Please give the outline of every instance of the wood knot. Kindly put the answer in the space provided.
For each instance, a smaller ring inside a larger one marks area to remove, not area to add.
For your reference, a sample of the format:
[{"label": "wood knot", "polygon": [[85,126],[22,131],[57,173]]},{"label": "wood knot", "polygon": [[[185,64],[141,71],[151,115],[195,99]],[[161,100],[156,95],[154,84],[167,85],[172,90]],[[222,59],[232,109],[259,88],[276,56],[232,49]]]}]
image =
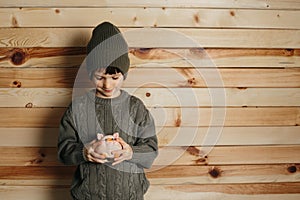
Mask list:
[{"label": "wood knot", "polygon": [[196,79],[195,78],[192,78],[188,79],[188,84],[191,85],[195,85],[196,83]]},{"label": "wood knot", "polygon": [[13,85],[18,88],[20,88],[22,84],[20,83],[22,82],[15,80],[17,81],[13,81]]},{"label": "wood knot", "polygon": [[190,154],[196,156],[200,156],[201,155],[201,151],[197,148],[194,146],[190,146],[185,150]]},{"label": "wood knot", "polygon": [[222,175],[220,174],[222,173],[220,169],[216,167],[212,167],[209,171],[210,172],[208,172],[210,176],[214,178],[217,178]]},{"label": "wood knot", "polygon": [[43,162],[43,159],[39,158],[34,159],[30,160],[30,164],[39,164]]},{"label": "wood knot", "polygon": [[237,87],[237,89],[242,90],[246,90],[248,88],[246,87]]},{"label": "wood knot", "polygon": [[37,157],[34,159],[30,160],[28,164],[31,165],[39,164],[43,162],[46,156],[47,155],[40,150],[37,154]]},{"label": "wood knot", "polygon": [[24,51],[20,49],[15,49],[14,52],[11,57],[11,62],[15,65],[21,65],[21,64],[25,63],[25,61],[26,55]]},{"label": "wood knot", "polygon": [[17,19],[14,15],[11,20],[13,21],[11,21],[12,27],[19,27]]},{"label": "wood knot", "polygon": [[181,121],[182,123],[181,118],[180,116],[176,118],[175,121],[175,127],[180,127],[181,125]]},{"label": "wood knot", "polygon": [[137,49],[137,52],[142,54],[146,54],[150,52],[151,50],[151,48],[141,48]]},{"label": "wood knot", "polygon": [[146,95],[146,97],[150,97],[151,95],[152,94],[148,92],[144,95]]},{"label": "wood knot", "polygon": [[285,49],[284,51],[284,55],[287,56],[294,56],[294,49]]},{"label": "wood knot", "polygon": [[40,156],[44,158],[45,157],[46,157],[45,153],[41,152],[40,153],[39,152]]},{"label": "wood knot", "polygon": [[216,167],[212,167],[208,172],[210,176],[214,178],[217,178],[222,175],[220,174],[222,173],[220,169]]},{"label": "wood knot", "polygon": [[29,102],[31,103],[28,103],[24,106],[27,108],[32,108],[33,107],[33,103]]},{"label": "wood knot", "polygon": [[230,15],[234,17],[235,16],[235,12],[234,11],[230,11]]},{"label": "wood knot", "polygon": [[58,14],[60,13],[60,10],[59,9],[55,9],[55,13]]},{"label": "wood knot", "polygon": [[204,158],[202,157],[200,158],[196,160],[195,159],[195,164],[200,165],[208,165],[207,158]]},{"label": "wood knot", "polygon": [[199,14],[195,14],[194,17],[195,22],[198,24],[199,24],[200,20],[199,16],[197,15]]},{"label": "wood knot", "polygon": [[287,169],[287,170],[289,173],[293,173],[297,172],[297,167],[295,166],[289,166]]}]

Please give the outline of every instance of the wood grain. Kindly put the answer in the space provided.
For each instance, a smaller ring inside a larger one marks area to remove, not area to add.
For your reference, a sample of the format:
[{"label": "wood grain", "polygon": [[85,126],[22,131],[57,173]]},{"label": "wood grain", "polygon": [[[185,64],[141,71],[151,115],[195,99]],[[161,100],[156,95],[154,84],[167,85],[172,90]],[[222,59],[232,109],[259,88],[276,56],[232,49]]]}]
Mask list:
[{"label": "wood grain", "polygon": [[246,0],[242,1],[228,0],[213,1],[197,0],[187,0],[183,2],[180,0],[171,0],[167,1],[153,0],[151,2],[144,0],[121,0],[109,1],[87,0],[89,1],[81,0],[69,0],[59,1],[55,0],[51,1],[39,1],[29,0],[25,1],[19,0],[2,0],[1,7],[111,7],[109,6],[116,7],[177,7],[184,8],[188,7],[203,8],[245,8],[268,9],[299,9],[300,7],[298,0],[286,1],[269,0],[267,2],[259,0]]},{"label": "wood grain", "polygon": [[[177,186],[172,185],[156,186],[151,186],[145,197],[145,200],[155,200],[176,199],[174,198],[183,199],[197,200],[200,198],[204,198],[209,200],[221,198],[225,200],[243,200],[256,199],[267,200],[271,199],[278,200],[286,199],[293,200],[298,200],[300,196],[299,191],[298,193],[299,184],[295,183],[289,183],[285,184],[274,184],[274,188],[269,184],[253,184],[231,185],[209,185],[205,186],[193,185]],[[0,198],[5,197],[6,200],[24,199],[25,200],[38,200],[42,199],[47,200],[51,200],[55,199],[62,200],[70,200],[69,188],[59,186],[55,187],[43,186],[1,186],[0,191]],[[278,194],[278,191],[282,191],[283,194]],[[189,187],[189,190],[184,189]]]},{"label": "wood grain", "polygon": [[[244,145],[287,145],[300,144],[300,139],[299,135],[300,131],[300,126],[284,126],[280,127],[276,126],[268,127],[225,127],[221,130],[220,135],[215,145],[217,146]],[[57,147],[57,139],[59,132],[58,128],[0,128],[0,146],[5,147],[20,147],[18,146],[27,147]],[[161,146],[198,146],[204,143],[205,136],[209,133],[208,127],[160,127],[156,127],[159,144]]]},{"label": "wood grain", "polygon": [[[219,68],[209,69],[179,68],[169,69],[171,68],[158,68],[159,66],[155,67],[149,68],[131,68],[128,77],[124,82],[123,87],[138,88],[148,87],[157,88],[166,87],[175,88],[220,87],[236,87],[240,88],[251,87],[275,87],[279,88],[294,87],[300,87],[300,68],[274,69],[217,69]],[[78,68],[2,68],[0,76],[0,88],[72,88],[75,79],[80,87],[87,86],[91,87],[90,82],[87,77],[85,81],[79,78],[76,79]],[[80,77],[84,77],[80,72]]]},{"label": "wood grain", "polygon": [[[198,184],[231,184],[238,183],[236,184],[247,183],[271,183],[299,182],[299,165],[289,164],[283,164],[279,165],[251,165],[221,166],[167,166],[156,171],[154,167],[145,173],[150,181],[151,185],[167,185],[171,183],[175,185]],[[49,167],[38,166],[22,167],[24,166],[9,167],[0,167],[0,181],[1,185],[11,186],[15,185],[37,185],[35,186],[42,185],[69,185],[75,171],[76,166],[47,166]]]},{"label": "wood grain", "polygon": [[[181,88],[123,88],[123,89],[139,98],[149,107],[183,107],[234,106],[242,107],[263,106],[300,106],[300,88],[243,88],[245,89],[231,88]],[[0,107],[67,107],[72,99],[72,93],[73,89],[69,88],[0,88]],[[213,102],[213,97],[209,92],[217,94],[218,92],[224,99],[227,102],[223,104]]]},{"label": "wood grain", "polygon": [[[300,30],[287,30],[265,29],[204,29],[206,28],[196,29],[191,28],[187,29],[183,28],[162,29],[157,29],[153,28],[149,29],[131,28],[121,28],[121,30],[128,43],[129,47],[134,48],[218,48],[281,48],[300,49],[300,40],[297,36],[300,34]],[[65,28],[6,28],[0,29],[0,47],[78,47],[85,47],[90,39],[92,28]]]},{"label": "wood grain", "polygon": [[159,155],[151,169],[146,172],[151,184],[145,200],[185,199],[196,200],[203,199],[246,200],[253,199],[296,200],[300,199],[300,136],[300,23],[299,18],[300,4],[298,0],[279,1],[275,0],[220,0],[216,1],[196,0],[152,0],[122,0],[108,1],[88,0],[38,1],[2,0],[0,7],[0,190],[0,199],[11,200],[22,199],[27,200],[61,200],[70,199],[69,189],[75,166],[62,166],[57,157],[58,124],[66,106],[70,103],[74,81],[78,70],[85,58],[85,50],[94,26],[105,20],[113,22],[119,27],[129,45],[131,65],[129,76],[124,85],[124,89],[142,99],[149,108],[155,119],[159,144]]},{"label": "wood grain", "polygon": [[[264,10],[242,9],[202,9],[188,8],[184,9],[178,8],[129,8],[110,8],[102,7],[100,8],[20,8],[1,8],[0,19],[0,23],[2,27],[92,27],[99,24],[99,18],[102,21],[110,21],[118,27],[191,27],[214,28],[258,28],[295,29],[299,29],[300,25],[299,20],[296,20],[299,15],[299,11],[289,10]],[[177,16],[181,16],[179,19]]]},{"label": "wood grain", "polygon": [[[202,147],[161,147],[159,150],[159,155],[153,164],[158,168],[162,168],[166,166],[175,165],[187,166],[194,165],[200,166],[231,165],[270,164],[295,164],[300,162],[299,154],[300,150],[300,145],[280,145],[276,146],[226,146],[222,147],[217,146],[212,148]],[[57,159],[57,148],[43,147],[0,147],[1,152],[0,157],[0,166],[45,166],[63,166]]]},{"label": "wood grain", "polygon": [[[273,195],[269,195],[272,194],[288,194],[297,194],[299,189],[299,183],[284,183],[280,184],[243,184],[213,185],[168,185],[160,186],[160,191],[154,185],[155,191],[151,192],[151,188],[149,191],[149,195],[150,199],[165,199],[166,197],[173,198],[181,197],[195,200],[200,198],[211,199],[216,199],[220,198],[229,199],[246,199],[263,198],[263,199],[268,197],[273,199]],[[290,199],[289,195],[280,197],[282,198],[286,197]],[[163,192],[164,190],[166,194],[156,195]],[[263,196],[257,196],[254,194],[260,194]],[[266,196],[261,194],[269,194]],[[291,198],[294,199],[293,195]]]},{"label": "wood grain", "polygon": [[[190,126],[195,127],[202,126],[207,127],[222,126],[296,126],[300,124],[300,107],[281,107],[243,108],[166,108],[157,107],[149,109],[155,120],[157,126],[162,126],[179,127]],[[0,115],[6,117],[0,118],[0,127],[15,127],[38,128],[47,127],[49,128],[58,127],[61,118],[66,108],[0,108]]]},{"label": "wood grain", "polygon": [[[229,48],[225,49],[221,48],[199,48],[177,49],[140,48],[131,48],[129,52],[131,67],[150,67],[154,65],[158,65],[162,68],[169,67],[177,68],[186,67],[193,67],[197,68],[210,67],[217,67],[219,68],[230,67],[238,68],[247,67],[282,68],[283,67],[300,67],[300,49],[254,49],[250,48],[246,49],[239,49]],[[86,52],[84,47],[64,47],[48,48],[46,47],[42,48],[37,47],[33,48],[0,48],[0,67],[70,67],[79,66],[83,63]]]}]

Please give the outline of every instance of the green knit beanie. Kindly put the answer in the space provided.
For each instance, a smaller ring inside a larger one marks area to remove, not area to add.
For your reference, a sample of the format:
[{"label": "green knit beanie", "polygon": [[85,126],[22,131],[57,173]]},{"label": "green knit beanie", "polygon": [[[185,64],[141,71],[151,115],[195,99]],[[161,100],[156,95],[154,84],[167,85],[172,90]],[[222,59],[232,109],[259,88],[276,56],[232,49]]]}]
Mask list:
[{"label": "green knit beanie", "polygon": [[103,22],[93,29],[92,36],[87,46],[87,56],[86,60],[87,68],[89,75],[99,68],[105,68],[109,66],[115,67],[119,69],[125,77],[129,69],[130,63],[128,55],[128,45],[120,31],[116,26],[108,22]]}]

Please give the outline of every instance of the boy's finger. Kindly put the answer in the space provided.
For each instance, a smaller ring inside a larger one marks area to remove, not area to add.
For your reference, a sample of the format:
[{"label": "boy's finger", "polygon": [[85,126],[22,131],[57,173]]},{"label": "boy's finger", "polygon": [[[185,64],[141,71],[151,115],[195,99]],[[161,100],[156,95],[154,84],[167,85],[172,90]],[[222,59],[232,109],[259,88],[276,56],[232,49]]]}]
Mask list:
[{"label": "boy's finger", "polygon": [[124,161],[124,157],[123,159],[118,160],[112,163],[112,167],[113,166],[120,163]]}]

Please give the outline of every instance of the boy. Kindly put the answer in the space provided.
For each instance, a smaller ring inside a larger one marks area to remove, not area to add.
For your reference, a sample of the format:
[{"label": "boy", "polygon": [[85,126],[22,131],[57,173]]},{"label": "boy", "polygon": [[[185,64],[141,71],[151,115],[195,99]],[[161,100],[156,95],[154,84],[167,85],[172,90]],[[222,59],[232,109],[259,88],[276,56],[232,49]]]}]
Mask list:
[{"label": "boy", "polygon": [[[87,52],[86,65],[90,80],[94,85],[96,89],[91,90],[85,95],[73,99],[72,104],[68,107],[61,120],[58,142],[58,157],[61,162],[67,165],[77,165],[77,169],[75,173],[71,187],[71,194],[73,199],[80,200],[115,200],[119,199],[126,200],[142,200],[149,186],[149,182],[146,177],[144,172],[144,168],[150,168],[157,155],[158,148],[154,122],[153,118],[141,100],[121,89],[122,84],[127,75],[129,67],[128,48],[127,44],[125,40],[117,27],[108,22],[104,22],[96,27],[87,46]],[[94,150],[102,142],[97,140],[97,132],[106,135],[112,135],[117,132],[120,136],[116,139],[121,145],[123,149],[114,151],[115,155],[120,155],[110,162],[101,154],[96,153]]]}]

